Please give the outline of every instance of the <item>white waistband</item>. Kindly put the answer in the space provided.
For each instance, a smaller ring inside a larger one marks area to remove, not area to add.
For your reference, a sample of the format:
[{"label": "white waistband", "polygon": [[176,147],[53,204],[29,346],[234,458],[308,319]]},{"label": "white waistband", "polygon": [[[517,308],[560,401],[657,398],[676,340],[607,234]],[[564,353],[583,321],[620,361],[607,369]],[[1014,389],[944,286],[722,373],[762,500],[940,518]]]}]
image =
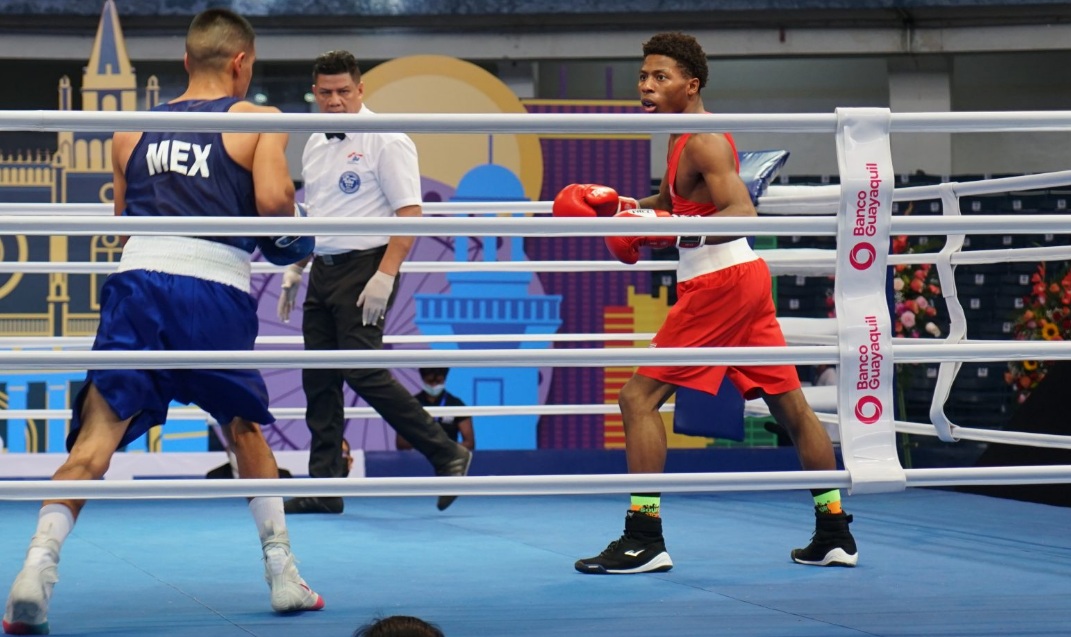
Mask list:
[{"label": "white waistband", "polygon": [[695,277],[724,269],[733,266],[757,260],[759,257],[749,245],[746,238],[741,238],[724,243],[702,246],[695,248],[681,249],[677,270],[677,278],[678,282],[686,281]]},{"label": "white waistband", "polygon": [[195,277],[232,286],[247,292],[250,288],[250,254],[243,250],[223,243],[188,237],[154,236],[131,236],[124,247],[118,271],[143,270]]}]

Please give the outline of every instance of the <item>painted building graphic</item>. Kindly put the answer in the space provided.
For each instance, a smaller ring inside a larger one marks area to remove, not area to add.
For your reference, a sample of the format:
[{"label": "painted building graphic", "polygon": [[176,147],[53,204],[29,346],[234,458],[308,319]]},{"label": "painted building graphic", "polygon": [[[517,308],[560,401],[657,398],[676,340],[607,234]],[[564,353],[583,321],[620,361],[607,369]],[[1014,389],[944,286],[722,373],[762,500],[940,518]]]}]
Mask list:
[{"label": "painted building graphic", "polygon": [[[550,334],[557,332],[560,325],[561,295],[532,294],[530,290],[534,274],[524,272],[456,272],[446,275],[451,288],[444,294],[418,294],[415,321],[418,328],[425,334]],[[468,405],[530,405],[538,403],[539,369],[507,367],[455,368],[448,378],[450,390]],[[520,180],[508,170],[493,163],[474,168],[463,177],[451,201],[526,201]],[[481,449],[533,449],[537,447],[537,416],[483,416],[474,418],[476,438]],[[483,261],[524,261],[523,238],[481,237]],[[548,349],[550,342],[517,342],[513,343],[476,344],[460,343],[435,345],[443,349],[485,349],[489,348]],[[468,261],[470,237],[455,237],[455,260]]]},{"label": "painted building graphic", "polygon": [[[15,203],[108,203],[112,201],[111,137],[109,133],[59,132],[55,154],[42,150],[0,155],[0,201]],[[0,275],[0,336],[94,336],[98,320],[101,274],[22,274]],[[105,1],[92,50],[81,81],[82,110],[101,111],[129,111],[138,109],[137,78],[128,56],[114,1]],[[50,237],[3,236],[0,251],[5,261],[116,262],[121,252],[118,236],[72,237],[58,235]],[[85,376],[85,371],[5,373],[0,367],[0,405],[12,409],[35,408],[65,409]],[[13,419],[0,422],[0,433],[10,451],[63,451],[67,428],[66,419],[38,421]],[[58,83],[58,110],[73,110],[73,85],[66,75]],[[145,107],[155,106],[159,92],[154,76],[145,85]]]},{"label": "painted building graphic", "polygon": [[[656,333],[668,314],[667,288],[660,288],[656,295],[638,294],[632,285],[627,288],[627,304],[620,306],[606,306],[603,310],[605,333]],[[605,372],[604,403],[616,405],[620,391],[633,374],[634,367],[606,367]],[[674,413],[662,413],[662,420],[666,431],[667,443],[670,448],[693,448],[709,446],[714,441],[703,437],[682,435],[674,431]],[[609,449],[626,447],[623,423],[620,413],[604,416],[603,447]],[[648,348],[650,341],[629,341],[608,341],[605,347]],[[668,401],[672,403],[677,399],[676,395]]]}]

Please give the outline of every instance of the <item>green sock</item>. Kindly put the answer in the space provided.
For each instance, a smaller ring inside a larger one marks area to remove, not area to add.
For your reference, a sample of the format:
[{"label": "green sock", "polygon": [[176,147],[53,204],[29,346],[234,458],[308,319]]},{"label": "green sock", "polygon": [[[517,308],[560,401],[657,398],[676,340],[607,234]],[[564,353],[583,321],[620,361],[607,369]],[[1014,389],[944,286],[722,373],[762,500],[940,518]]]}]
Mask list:
[{"label": "green sock", "polygon": [[646,515],[653,517],[660,517],[660,494],[631,494],[631,502],[630,511],[638,511]]},{"label": "green sock", "polygon": [[842,514],[841,497],[839,489],[828,490],[813,495],[816,512],[826,514]]}]

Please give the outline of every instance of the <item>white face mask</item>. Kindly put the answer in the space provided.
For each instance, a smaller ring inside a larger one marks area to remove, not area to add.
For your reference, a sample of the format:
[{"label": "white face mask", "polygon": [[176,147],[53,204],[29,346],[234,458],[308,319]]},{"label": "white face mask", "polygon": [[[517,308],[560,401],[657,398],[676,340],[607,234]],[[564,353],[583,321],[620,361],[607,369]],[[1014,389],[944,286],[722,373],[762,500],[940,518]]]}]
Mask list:
[{"label": "white face mask", "polygon": [[437,397],[443,392],[445,388],[445,384],[429,385],[423,382],[423,389],[425,393],[432,397]]}]

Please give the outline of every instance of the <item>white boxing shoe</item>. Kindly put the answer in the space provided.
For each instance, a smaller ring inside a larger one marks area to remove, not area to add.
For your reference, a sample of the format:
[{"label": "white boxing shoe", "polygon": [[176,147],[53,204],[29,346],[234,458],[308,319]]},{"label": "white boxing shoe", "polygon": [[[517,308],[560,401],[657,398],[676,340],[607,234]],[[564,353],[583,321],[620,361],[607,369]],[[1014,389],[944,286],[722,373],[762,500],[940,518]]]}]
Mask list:
[{"label": "white boxing shoe", "polygon": [[309,610],[321,610],[324,606],[324,599],[311,589],[298,573],[294,557],[286,544],[270,543],[264,546],[265,578],[271,590],[271,606],[277,613],[285,613]]},{"label": "white boxing shoe", "polygon": [[58,544],[53,540],[45,540],[40,542],[35,539],[32,543],[27,559],[14,581],[7,602],[2,622],[3,632],[10,635],[45,635],[50,632],[47,617],[49,601],[58,578]]}]

